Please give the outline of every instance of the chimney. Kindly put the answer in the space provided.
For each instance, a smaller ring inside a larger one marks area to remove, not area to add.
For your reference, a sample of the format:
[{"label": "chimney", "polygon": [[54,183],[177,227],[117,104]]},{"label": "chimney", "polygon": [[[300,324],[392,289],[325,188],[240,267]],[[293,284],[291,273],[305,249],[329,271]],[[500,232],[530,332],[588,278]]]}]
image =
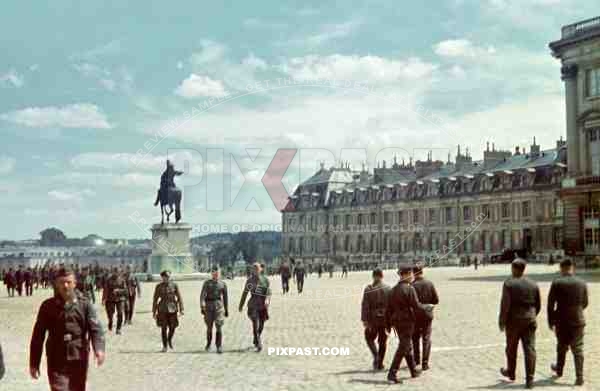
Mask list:
[{"label": "chimney", "polygon": [[557,140],[556,144],[556,148],[559,149],[564,146],[566,145],[566,141],[564,141],[562,135],[559,140]]},{"label": "chimney", "polygon": [[531,158],[536,158],[540,156],[540,146],[536,144],[536,139],[534,136],[533,140],[533,144],[530,147],[530,155],[533,157]]},{"label": "chimney", "polygon": [[520,155],[520,147],[518,146],[515,147],[515,151],[514,155]]}]

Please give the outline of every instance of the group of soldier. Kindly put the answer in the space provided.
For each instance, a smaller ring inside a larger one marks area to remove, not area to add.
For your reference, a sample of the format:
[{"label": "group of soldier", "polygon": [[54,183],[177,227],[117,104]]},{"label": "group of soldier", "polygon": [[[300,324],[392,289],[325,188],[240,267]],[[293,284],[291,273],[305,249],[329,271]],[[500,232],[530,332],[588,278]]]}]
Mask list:
[{"label": "group of soldier", "polygon": [[[30,375],[36,379],[40,376],[39,369],[44,341],[47,335],[47,374],[52,390],[84,390],[87,376],[88,358],[91,346],[98,365],[102,365],[105,358],[105,336],[94,307],[96,282],[86,267],[78,274],[66,266],[56,270],[54,281],[54,296],[41,303],[31,339],[30,352]],[[383,370],[388,336],[393,328],[399,341],[387,374],[388,382],[401,383],[396,375],[404,359],[412,377],[419,377],[422,372],[430,369],[431,338],[434,308],[440,301],[433,283],[424,277],[423,266],[417,265],[401,265],[398,271],[400,279],[393,288],[383,282],[383,271],[377,267],[372,273],[373,281],[363,292],[361,317],[364,327],[364,337],[373,357],[373,370]],[[506,333],[506,350],[507,366],[499,372],[514,382],[515,378],[517,348],[519,341],[524,345],[527,389],[533,387],[533,375],[535,371],[535,345],[536,317],[541,308],[540,292],[536,284],[524,276],[526,262],[518,258],[512,264],[512,277],[504,282],[498,326]],[[547,306],[549,324],[557,336],[557,360],[551,367],[557,376],[562,376],[567,352],[570,348],[574,356],[577,385],[583,385],[583,332],[585,325],[583,311],[587,306],[587,289],[585,283],[574,276],[574,264],[568,259],[561,262],[561,276],[554,280],[550,289]],[[227,284],[221,279],[219,268],[215,266],[211,271],[211,278],[204,282],[200,295],[200,307],[206,326],[206,351],[211,350],[214,330],[216,352],[223,353],[223,326],[229,312]],[[121,271],[114,267],[103,283],[102,303],[106,306],[109,331],[113,326],[113,316],[117,313],[117,335],[124,321],[130,324],[135,302],[135,296],[140,294],[140,284],[130,270]],[[262,335],[269,313],[271,290],[263,265],[255,263],[246,281],[238,308],[242,313],[248,296],[247,315],[252,325],[253,344],[257,352],[262,351]],[[170,279],[170,271],[161,272],[161,282],[156,285],[153,297],[152,315],[161,331],[163,352],[173,348],[173,338],[179,323],[178,317],[184,314],[183,300],[178,285]],[[296,280],[303,274],[301,263],[294,266]]]},{"label": "group of soldier", "polygon": [[[422,266],[418,265],[402,265],[398,272],[400,280],[393,288],[383,282],[383,271],[379,268],[372,270],[373,282],[364,289],[361,307],[361,318],[364,328],[364,337],[373,357],[373,370],[384,370],[383,363],[386,351],[388,334],[394,329],[399,341],[398,346],[388,372],[387,380],[396,384],[401,382],[396,375],[404,359],[413,378],[420,376],[421,370],[429,370],[429,360],[431,349],[431,338],[433,315],[433,307],[439,303],[438,294],[432,282],[424,278]],[[420,353],[422,343],[422,356]]]},{"label": "group of soldier", "polygon": [[30,297],[33,293],[34,285],[37,290],[42,279],[41,276],[42,273],[36,268],[29,267],[25,269],[22,265],[15,269],[11,268],[7,270],[2,269],[2,278],[3,282],[6,287],[8,296],[13,298],[15,295],[15,290],[19,297],[24,294]]},{"label": "group of soldier", "polygon": [[[388,381],[395,383],[401,382],[396,376],[400,363],[405,359],[412,378],[419,377],[421,372],[430,368],[429,364],[433,315],[433,308],[440,302],[436,290],[432,282],[424,278],[422,266],[403,265],[399,269],[400,281],[392,288],[383,283],[383,271],[377,268],[373,271],[373,283],[366,287],[363,294],[361,315],[366,343],[373,356],[373,370],[382,370],[388,335],[393,328],[399,340],[397,349],[387,375]],[[500,374],[515,382],[516,362],[519,341],[523,346],[525,358],[526,388],[533,389],[536,361],[535,338],[537,326],[536,319],[541,309],[540,291],[536,283],[525,276],[526,261],[517,257],[511,264],[512,277],[506,280],[503,286],[499,318],[499,329],[506,334],[506,367],[500,369]],[[588,295],[586,283],[574,275],[574,263],[568,258],[560,263],[560,275],[552,282],[548,297],[547,306],[548,324],[557,337],[556,362],[550,366],[556,377],[563,375],[567,352],[571,350],[574,359],[576,380],[575,385],[580,386],[584,384],[584,367],[583,340],[585,324],[584,310],[588,307]],[[422,342],[422,355],[420,350]]]},{"label": "group of soldier", "polygon": [[[499,328],[506,333],[506,355],[507,367],[501,368],[500,373],[511,381],[515,381],[516,363],[519,340],[523,347],[525,358],[526,388],[532,388],[534,384],[534,377],[536,365],[536,354],[535,339],[537,327],[536,319],[542,307],[539,287],[536,283],[525,276],[526,263],[523,259],[517,258],[512,263],[512,277],[504,282],[499,319]],[[584,311],[588,305],[588,295],[586,283],[574,275],[574,263],[569,259],[564,259],[560,264],[561,275],[552,282],[547,299],[547,312],[548,326],[555,334],[557,339],[556,362],[550,366],[556,377],[562,377],[566,358],[566,354],[570,349],[573,354],[576,378],[575,385],[580,386],[584,384],[583,369],[584,362],[583,341],[585,322]]]}]

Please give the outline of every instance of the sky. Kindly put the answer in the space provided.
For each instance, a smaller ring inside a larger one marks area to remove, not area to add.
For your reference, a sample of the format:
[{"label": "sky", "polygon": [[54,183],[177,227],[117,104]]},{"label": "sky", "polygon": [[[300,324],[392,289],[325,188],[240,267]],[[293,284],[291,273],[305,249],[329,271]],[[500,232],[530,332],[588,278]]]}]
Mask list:
[{"label": "sky", "polygon": [[[152,206],[167,157],[185,174],[175,180],[183,192],[183,221],[194,225],[193,234],[263,228],[277,229],[281,219],[278,206],[261,181],[277,185],[280,173],[287,193],[323,165],[330,167],[347,160],[357,169],[364,163],[369,170],[395,154],[400,158],[423,159],[430,149],[436,159],[454,158],[457,145],[469,149],[474,159],[480,159],[487,140],[500,149],[528,148],[534,136],[542,148],[552,148],[565,131],[564,95],[559,62],[551,56],[547,43],[559,39],[561,26],[600,14],[596,1],[568,0],[442,0],[435,2],[381,1],[282,1],[238,2],[237,6],[201,1],[107,1],[102,2],[6,0],[0,17],[0,187],[2,191],[0,239],[36,239],[45,227],[56,226],[69,237],[82,237],[93,232],[107,238],[149,238],[146,224],[160,222],[160,210]],[[293,157],[291,163],[276,153],[284,149]]]}]

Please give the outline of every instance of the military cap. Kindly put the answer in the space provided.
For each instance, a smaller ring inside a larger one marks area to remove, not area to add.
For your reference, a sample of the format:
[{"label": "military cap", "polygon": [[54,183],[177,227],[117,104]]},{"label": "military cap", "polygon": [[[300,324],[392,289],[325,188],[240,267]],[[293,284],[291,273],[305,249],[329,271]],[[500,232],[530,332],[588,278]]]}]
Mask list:
[{"label": "military cap", "polygon": [[211,269],[211,272],[218,272],[219,270],[219,266],[217,265],[213,265]]},{"label": "military cap", "polygon": [[566,268],[570,267],[575,266],[575,264],[570,258],[566,258],[560,262],[560,267],[562,268]]},{"label": "military cap", "polygon": [[373,277],[377,276],[379,277],[383,277],[383,272],[381,268],[377,267],[374,270],[373,268],[372,275]]},{"label": "military cap", "polygon": [[422,272],[423,268],[423,267],[422,263],[418,262],[414,264],[413,268],[413,272],[416,273]]},{"label": "military cap", "polygon": [[163,270],[160,274],[161,277],[170,277],[170,271],[166,270]]},{"label": "military cap", "polygon": [[412,271],[413,270],[413,266],[408,264],[401,264],[399,267],[399,273],[407,273]]}]

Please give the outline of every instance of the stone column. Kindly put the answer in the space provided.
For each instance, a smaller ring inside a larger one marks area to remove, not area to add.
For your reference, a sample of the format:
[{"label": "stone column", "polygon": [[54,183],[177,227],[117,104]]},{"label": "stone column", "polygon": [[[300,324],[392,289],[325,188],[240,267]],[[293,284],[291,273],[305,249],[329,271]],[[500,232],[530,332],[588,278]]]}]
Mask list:
[{"label": "stone column", "polygon": [[580,163],[582,159],[579,152],[580,144],[580,135],[577,128],[577,109],[578,105],[577,82],[578,67],[575,63],[561,66],[561,78],[565,81],[566,107],[567,148],[568,164],[568,175],[573,176],[578,175],[581,170]]},{"label": "stone column", "polygon": [[589,160],[589,151],[588,132],[584,129],[580,131],[577,129],[578,134],[579,138],[579,170],[581,175],[589,175],[591,170],[590,171],[591,165],[588,164]]}]

